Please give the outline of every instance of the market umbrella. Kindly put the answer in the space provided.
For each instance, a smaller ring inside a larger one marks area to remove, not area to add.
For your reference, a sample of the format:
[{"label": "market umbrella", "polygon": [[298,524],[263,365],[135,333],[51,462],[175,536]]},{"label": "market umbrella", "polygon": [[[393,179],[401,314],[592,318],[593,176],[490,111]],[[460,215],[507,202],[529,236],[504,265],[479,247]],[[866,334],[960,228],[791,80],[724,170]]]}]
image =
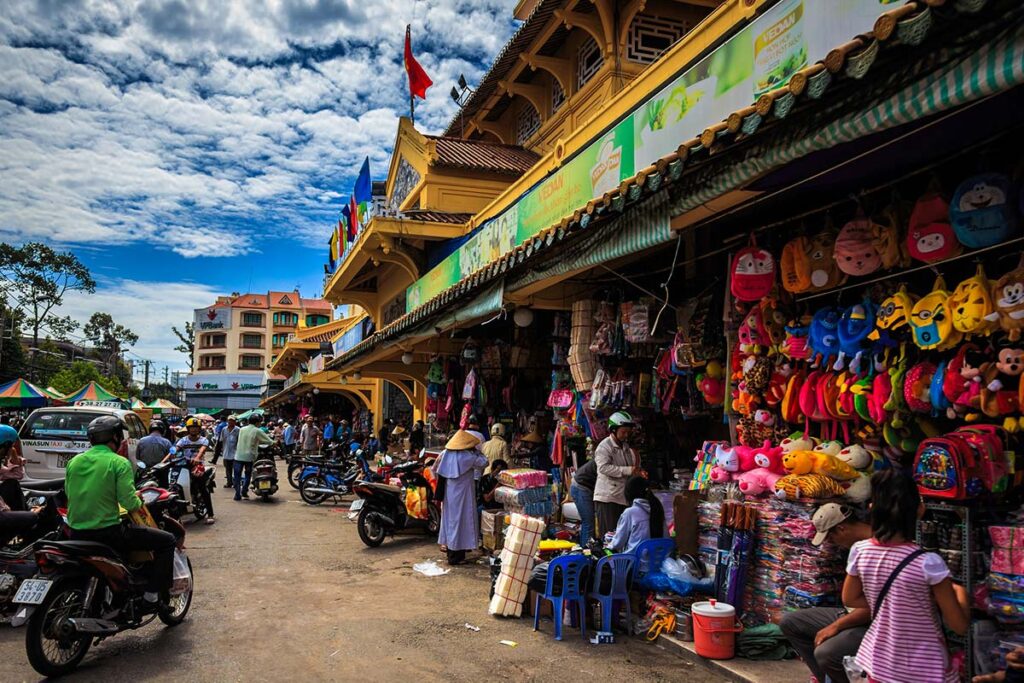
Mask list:
[{"label": "market umbrella", "polygon": [[134,398],[131,402],[131,408],[134,410],[141,409],[145,409],[149,407],[138,398]]},{"label": "market umbrella", "polygon": [[66,397],[66,401],[73,404],[78,401],[121,401],[121,399],[105,389],[94,381],[90,382],[72,394]]},{"label": "market umbrella", "polygon": [[15,408],[33,408],[45,406],[50,399],[44,391],[24,379],[19,378],[0,387],[0,407]]},{"label": "market umbrella", "polygon": [[155,414],[182,414],[182,409],[172,402],[166,399],[158,398],[151,402],[146,406],[154,411]]},{"label": "market umbrella", "polygon": [[715,598],[723,602],[727,602],[725,598],[729,561],[734,533],[733,520],[734,510],[740,506],[729,502],[723,502],[721,506],[720,528],[718,534],[715,577]]},{"label": "market umbrella", "polygon": [[67,397],[62,393],[51,386],[49,386],[42,390],[44,394],[48,397],[53,405],[67,405]]},{"label": "market umbrella", "polygon": [[239,421],[247,420],[250,416],[254,415],[263,416],[264,414],[264,410],[260,408],[256,408],[242,413],[236,416]]},{"label": "market umbrella", "polygon": [[726,583],[726,594],[725,601],[736,609],[738,615],[743,613],[743,603],[747,570],[752,552],[757,511],[752,507],[747,506],[742,508],[734,518],[736,526],[729,555]]}]

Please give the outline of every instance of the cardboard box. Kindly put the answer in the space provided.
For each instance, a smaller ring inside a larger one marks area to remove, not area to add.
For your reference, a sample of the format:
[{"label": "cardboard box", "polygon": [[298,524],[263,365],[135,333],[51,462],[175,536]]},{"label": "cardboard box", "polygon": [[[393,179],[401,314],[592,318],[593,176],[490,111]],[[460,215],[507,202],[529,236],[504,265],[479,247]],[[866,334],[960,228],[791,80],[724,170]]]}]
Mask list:
[{"label": "cardboard box", "polygon": [[482,510],[480,518],[480,525],[481,533],[486,534],[491,534],[497,536],[504,536],[504,526],[505,510],[499,510],[492,511],[488,510]]},{"label": "cardboard box", "polygon": [[486,549],[492,551],[497,551],[502,549],[504,544],[504,533],[499,534],[483,533],[482,536],[482,546]]}]

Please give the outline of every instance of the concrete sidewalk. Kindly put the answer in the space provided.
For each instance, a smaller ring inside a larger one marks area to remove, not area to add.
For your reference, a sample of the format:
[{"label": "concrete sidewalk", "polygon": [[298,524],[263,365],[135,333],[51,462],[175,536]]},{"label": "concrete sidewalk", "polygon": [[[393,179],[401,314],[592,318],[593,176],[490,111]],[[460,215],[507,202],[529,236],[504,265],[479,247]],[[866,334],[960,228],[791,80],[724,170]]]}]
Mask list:
[{"label": "concrete sidewalk", "polygon": [[671,635],[662,634],[657,641],[666,647],[669,652],[673,652],[687,661],[703,666],[716,675],[738,683],[795,683],[810,680],[810,671],[797,659],[778,661],[761,661],[738,658],[727,660],[711,660],[696,654],[693,642],[684,642]]}]

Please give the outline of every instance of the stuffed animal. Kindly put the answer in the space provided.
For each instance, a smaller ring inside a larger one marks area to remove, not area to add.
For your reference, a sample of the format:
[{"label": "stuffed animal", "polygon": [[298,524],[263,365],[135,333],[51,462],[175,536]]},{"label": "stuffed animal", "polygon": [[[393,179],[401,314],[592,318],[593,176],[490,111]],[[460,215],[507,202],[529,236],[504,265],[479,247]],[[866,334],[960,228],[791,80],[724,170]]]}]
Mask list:
[{"label": "stuffed animal", "polygon": [[1021,376],[1024,371],[1024,344],[1016,344],[1006,341],[998,350],[997,361],[985,364],[983,373],[987,381],[981,391],[980,404],[983,412],[991,418],[1004,417],[1003,427],[1007,432],[1014,433],[1020,429],[1019,415],[1021,407],[1020,400]]},{"label": "stuffed animal", "polygon": [[868,471],[872,468],[873,460],[872,453],[859,444],[852,444],[840,451],[837,457],[855,469],[861,471]]},{"label": "stuffed animal", "polygon": [[992,299],[995,306],[995,311],[985,318],[993,322],[998,321],[1000,327],[1007,332],[1011,342],[1017,342],[1021,337],[1021,331],[1024,326],[1024,255],[1016,268],[1004,275],[995,282],[992,289]]},{"label": "stuffed animal", "polygon": [[812,450],[819,453],[823,453],[837,457],[843,448],[843,444],[841,442],[834,440],[828,440],[818,443]]},{"label": "stuffed animal", "polygon": [[858,477],[849,482],[844,493],[844,497],[852,502],[860,504],[869,500],[871,496],[871,474],[861,472]]},{"label": "stuffed animal", "polygon": [[856,478],[858,474],[856,470],[836,456],[827,453],[815,451],[794,451],[783,455],[783,465],[787,473],[800,475],[813,473],[822,474],[837,480],[848,480]]},{"label": "stuffed animal", "polygon": [[975,275],[959,283],[948,299],[947,306],[954,328],[967,335],[986,335],[993,331],[997,325],[996,321],[990,321],[989,317],[996,311],[992,298],[992,285],[986,276],[982,265],[978,264]]},{"label": "stuffed animal", "polygon": [[841,309],[830,306],[818,310],[814,315],[810,324],[809,337],[809,345],[814,356],[814,363],[828,364],[841,353],[838,333],[838,325],[841,315]]},{"label": "stuffed animal", "polygon": [[801,432],[797,432],[782,441],[780,444],[783,454],[795,451],[812,450],[818,445],[818,441],[814,438],[807,435]]},{"label": "stuffed animal", "polygon": [[738,251],[733,259],[730,283],[732,295],[738,300],[751,302],[760,300],[770,292],[774,282],[775,270],[775,263],[773,255],[767,250],[757,247],[752,234],[750,245]]},{"label": "stuffed animal", "polygon": [[860,373],[861,358],[864,350],[863,345],[876,325],[876,306],[866,297],[863,302],[852,306],[844,310],[839,320],[837,328],[840,346],[840,355],[833,367],[837,371],[844,369],[845,361],[849,358],[849,370],[856,375]]},{"label": "stuffed animal", "polygon": [[882,266],[882,258],[875,245],[875,225],[866,218],[861,217],[852,220],[843,226],[836,240],[834,248],[834,257],[840,270],[849,275],[863,276],[874,272]]},{"label": "stuffed animal", "polygon": [[791,320],[785,327],[785,337],[780,350],[783,355],[792,360],[806,360],[810,354],[809,342],[808,338],[810,327],[810,319],[806,317],[796,320]]},{"label": "stuffed animal", "polygon": [[784,476],[764,467],[760,467],[753,470],[742,473],[736,479],[739,489],[744,495],[751,496],[758,496],[768,491],[774,491],[776,483]]},{"label": "stuffed animal", "polygon": [[953,419],[960,417],[969,422],[975,421],[981,408],[980,399],[984,381],[985,354],[974,344],[963,344],[948,365],[943,390],[951,404],[947,410],[947,417]]},{"label": "stuffed animal", "polygon": [[838,497],[845,494],[845,490],[842,485],[828,476],[813,473],[803,475],[789,474],[784,476],[777,481],[775,485],[776,496],[784,500],[798,500],[802,498],[813,498],[818,499]]},{"label": "stuffed animal", "polygon": [[821,291],[834,288],[844,281],[845,277],[838,268],[834,255],[835,249],[836,233],[831,230],[825,230],[811,237],[809,245],[808,257],[811,286],[808,291]]},{"label": "stuffed animal", "polygon": [[744,317],[738,331],[739,342],[741,351],[750,354],[758,353],[761,347],[771,345],[771,339],[764,323],[764,312],[760,305],[754,304]]},{"label": "stuffed animal", "polygon": [[720,444],[716,447],[715,454],[715,465],[712,469],[710,475],[711,480],[716,483],[727,483],[733,479],[735,474],[738,473],[740,465],[740,454],[736,447],[725,444]]}]

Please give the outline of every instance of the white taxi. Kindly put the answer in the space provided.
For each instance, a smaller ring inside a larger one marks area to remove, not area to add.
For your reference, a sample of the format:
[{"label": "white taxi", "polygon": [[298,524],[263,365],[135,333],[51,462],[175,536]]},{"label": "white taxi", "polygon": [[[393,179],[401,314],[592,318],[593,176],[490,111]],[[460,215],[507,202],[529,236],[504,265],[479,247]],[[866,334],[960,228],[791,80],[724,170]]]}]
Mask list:
[{"label": "white taxi", "polygon": [[26,485],[30,481],[64,479],[66,465],[73,456],[90,448],[86,430],[92,420],[103,415],[114,415],[121,419],[127,448],[127,456],[136,467],[136,452],[138,440],[147,434],[140,416],[116,402],[96,401],[80,401],[73,406],[40,408],[34,411],[21,427],[20,434],[22,455],[25,459]]}]

